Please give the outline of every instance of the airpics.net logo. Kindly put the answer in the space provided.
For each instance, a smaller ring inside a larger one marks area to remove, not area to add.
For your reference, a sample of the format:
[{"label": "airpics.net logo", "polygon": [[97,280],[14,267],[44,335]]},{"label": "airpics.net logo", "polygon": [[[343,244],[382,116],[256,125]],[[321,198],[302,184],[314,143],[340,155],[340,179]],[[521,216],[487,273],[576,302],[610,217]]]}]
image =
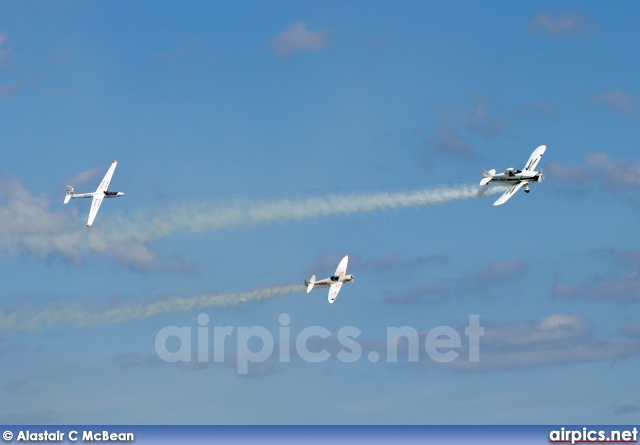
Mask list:
[{"label": "airpics.net logo", "polygon": [[197,326],[166,326],[157,333],[155,340],[155,349],[159,358],[168,363],[220,363],[235,364],[238,374],[248,374],[251,366],[275,360],[285,364],[296,358],[311,363],[321,363],[333,358],[345,363],[354,363],[362,359],[366,349],[366,360],[372,363],[380,361],[383,356],[389,364],[401,361],[418,362],[426,357],[436,363],[448,363],[458,360],[480,362],[480,338],[485,334],[478,315],[469,315],[463,334],[451,326],[440,326],[421,332],[410,326],[387,326],[385,340],[376,342],[359,340],[363,332],[355,326],[345,326],[334,332],[322,326],[310,326],[292,332],[290,314],[280,313],[276,336],[264,326],[211,326],[209,314],[202,313],[197,316]]}]

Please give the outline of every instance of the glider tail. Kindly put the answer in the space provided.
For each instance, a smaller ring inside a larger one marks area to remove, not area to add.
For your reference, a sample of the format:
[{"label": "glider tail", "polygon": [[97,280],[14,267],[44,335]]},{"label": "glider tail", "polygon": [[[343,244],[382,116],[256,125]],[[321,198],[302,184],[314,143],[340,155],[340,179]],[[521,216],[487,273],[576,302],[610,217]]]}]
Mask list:
[{"label": "glider tail", "polygon": [[64,200],[64,204],[66,204],[68,203],[70,199],[74,197],[74,191],[73,187],[69,186],[67,186],[66,189],[66,195]]},{"label": "glider tail", "polygon": [[309,279],[311,280],[305,280],[305,284],[307,285],[307,293],[311,292],[315,284],[316,276],[314,275]]}]

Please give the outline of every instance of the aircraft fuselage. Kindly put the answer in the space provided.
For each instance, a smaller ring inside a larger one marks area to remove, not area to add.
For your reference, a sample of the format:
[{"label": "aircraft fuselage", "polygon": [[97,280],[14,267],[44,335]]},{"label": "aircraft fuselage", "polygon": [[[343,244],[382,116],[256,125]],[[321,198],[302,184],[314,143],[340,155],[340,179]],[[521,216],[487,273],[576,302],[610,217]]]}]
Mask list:
[{"label": "aircraft fuselage", "polygon": [[74,194],[70,196],[72,199],[81,198],[92,198],[95,196],[97,196],[105,198],[114,198],[119,197],[124,195],[124,192],[114,192],[107,191],[103,192],[97,192],[77,194]]},{"label": "aircraft fuselage", "polygon": [[541,172],[533,171],[511,171],[513,172],[506,171],[508,172],[497,174],[492,176],[489,182],[508,183],[517,183],[523,181],[528,181],[533,182],[540,181]]},{"label": "aircraft fuselage", "polygon": [[[352,275],[343,275],[341,276],[334,276],[320,280],[315,281],[315,287],[328,287],[335,283],[342,283],[350,281],[355,277]],[[305,280],[305,285],[309,285],[309,280]]]}]

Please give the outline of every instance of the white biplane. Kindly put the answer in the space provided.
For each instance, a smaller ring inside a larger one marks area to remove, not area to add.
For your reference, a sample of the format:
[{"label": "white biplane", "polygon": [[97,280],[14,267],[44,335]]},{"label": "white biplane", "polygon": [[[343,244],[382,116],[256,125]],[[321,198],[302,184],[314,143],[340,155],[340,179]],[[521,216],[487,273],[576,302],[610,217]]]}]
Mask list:
[{"label": "white biplane", "polygon": [[75,194],[73,187],[69,186],[66,187],[66,195],[63,203],[66,204],[72,199],[79,198],[93,198],[87,223],[87,227],[91,226],[97,214],[103,199],[108,198],[116,198],[124,195],[124,192],[108,191],[108,187],[114,172],[118,161],[114,160],[95,192],[89,193]]},{"label": "white biplane", "polygon": [[535,149],[522,171],[511,168],[506,169],[504,173],[496,174],[496,170],[494,169],[488,171],[483,169],[482,174],[483,178],[480,182],[481,187],[478,193],[480,196],[491,183],[510,185],[506,192],[492,204],[496,206],[503,204],[509,200],[520,188],[524,187],[525,192],[529,194],[529,183],[542,181],[544,176],[542,172],[535,170],[546,149],[546,145],[541,145]]},{"label": "white biplane", "polygon": [[346,271],[348,262],[348,256],[345,256],[340,262],[333,276],[325,279],[316,281],[315,275],[312,275],[310,280],[304,280],[304,283],[307,287],[307,294],[315,287],[329,287],[328,300],[329,303],[333,303],[335,300],[344,282],[352,281],[354,279],[354,275],[346,275]]}]

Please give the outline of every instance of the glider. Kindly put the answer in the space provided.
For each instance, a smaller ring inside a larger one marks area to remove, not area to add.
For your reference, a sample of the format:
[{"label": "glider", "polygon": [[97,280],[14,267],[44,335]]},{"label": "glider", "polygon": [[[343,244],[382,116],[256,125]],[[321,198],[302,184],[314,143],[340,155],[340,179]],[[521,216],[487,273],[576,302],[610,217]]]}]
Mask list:
[{"label": "glider", "polygon": [[542,157],[546,149],[546,145],[541,145],[535,149],[525,166],[522,170],[517,170],[513,168],[506,169],[504,173],[496,174],[496,170],[494,169],[488,171],[483,169],[482,174],[483,178],[480,182],[481,187],[478,193],[480,195],[484,192],[490,183],[506,184],[510,186],[504,194],[494,202],[493,206],[498,206],[503,204],[509,200],[519,189],[524,187],[525,192],[529,194],[529,183],[542,181],[544,176],[542,172],[535,169]]},{"label": "glider", "polygon": [[315,287],[329,287],[328,300],[329,303],[333,303],[335,300],[344,282],[352,281],[354,279],[354,275],[346,275],[346,271],[348,262],[348,256],[345,256],[340,262],[333,276],[325,279],[316,281],[314,274],[309,280],[304,280],[304,283],[307,287],[307,294]]},{"label": "glider", "polygon": [[91,226],[97,214],[103,199],[108,198],[116,198],[124,195],[124,192],[108,191],[107,189],[114,172],[118,161],[114,160],[108,170],[95,192],[89,193],[75,194],[73,187],[69,186],[66,187],[66,195],[63,203],[66,204],[73,198],[92,198],[92,203],[87,223],[87,227]]}]

